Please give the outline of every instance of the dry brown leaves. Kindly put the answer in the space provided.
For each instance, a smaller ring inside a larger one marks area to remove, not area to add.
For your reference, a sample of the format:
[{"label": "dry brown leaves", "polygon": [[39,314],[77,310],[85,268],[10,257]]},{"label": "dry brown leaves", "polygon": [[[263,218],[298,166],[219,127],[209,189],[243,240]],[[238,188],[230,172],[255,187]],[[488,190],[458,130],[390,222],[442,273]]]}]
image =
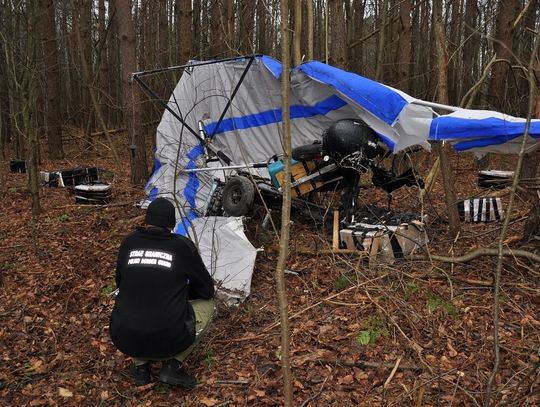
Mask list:
[{"label": "dry brown leaves", "polygon": [[[256,246],[263,246],[253,278],[251,297],[237,309],[222,308],[201,346],[188,360],[188,369],[196,374],[200,384],[190,393],[154,384],[140,388],[133,387],[125,370],[129,363],[109,342],[108,328],[116,251],[121,238],[140,222],[142,213],[131,204],[143,197],[142,189],[129,186],[127,168],[118,172],[110,160],[94,157],[44,164],[44,168],[69,168],[82,164],[115,170],[113,206],[105,207],[77,206],[67,189],[42,189],[41,200],[44,210],[37,223],[37,251],[32,236],[30,205],[24,175],[7,173],[7,184],[0,192],[3,217],[0,228],[0,265],[3,284],[0,288],[0,399],[3,405],[237,406],[273,406],[282,404],[279,327],[268,329],[279,319],[273,279],[277,247],[269,234],[250,224],[249,235]],[[292,235],[292,251],[287,268],[298,273],[286,275],[291,314],[298,314],[291,322],[291,356],[295,404],[307,406],[408,405],[482,405],[484,387],[492,367],[492,290],[462,282],[457,277],[490,281],[496,259],[485,258],[461,265],[401,262],[369,268],[354,257],[310,256],[297,254],[294,249],[324,244],[328,237],[296,222]],[[537,371],[540,339],[538,276],[510,259],[505,261],[503,283],[518,282],[531,289],[504,285],[500,326],[502,362],[497,382],[499,400],[530,400],[531,405],[539,401],[528,393],[538,391]],[[429,216],[430,251],[442,254],[461,254],[474,247],[495,245],[498,224],[466,225],[456,244],[444,234],[444,204],[438,183],[423,207]],[[456,159],[460,197],[478,192],[469,159]],[[402,190],[394,198],[394,207],[420,211],[414,190]],[[386,202],[385,195],[369,188],[361,196],[363,202]],[[507,243],[518,244],[513,236],[520,236],[520,224],[514,224]],[[400,364],[391,378],[391,371],[400,357]],[[365,283],[384,274],[388,275],[372,283]]]}]

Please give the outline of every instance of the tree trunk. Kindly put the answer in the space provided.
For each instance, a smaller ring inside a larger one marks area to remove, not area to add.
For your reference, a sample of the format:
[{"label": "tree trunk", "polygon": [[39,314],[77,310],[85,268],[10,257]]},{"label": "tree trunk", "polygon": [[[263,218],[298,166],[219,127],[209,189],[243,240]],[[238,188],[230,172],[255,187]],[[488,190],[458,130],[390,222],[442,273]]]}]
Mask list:
[{"label": "tree trunk", "polygon": [[354,22],[353,29],[354,46],[348,45],[352,47],[350,50],[350,62],[349,67],[352,71],[362,73],[366,75],[363,52],[364,50],[364,41],[360,41],[364,34],[364,16],[366,0],[354,0],[352,7],[352,14]]},{"label": "tree trunk", "polygon": [[[0,41],[0,77],[7,79],[0,81],[0,149],[4,158],[6,155],[6,147],[9,142],[11,142],[12,136],[12,127],[10,109],[9,92],[7,76],[8,74],[5,57],[6,53],[5,44]],[[2,24],[1,19],[0,24]]]},{"label": "tree trunk", "polygon": [[224,33],[222,30],[222,0],[210,0],[210,8],[209,47],[209,56],[212,58],[219,58],[224,50],[223,43]]},{"label": "tree trunk", "polygon": [[[159,63],[158,55],[156,51],[160,49],[158,44],[159,36],[158,24],[155,23],[158,19],[158,15],[157,2],[150,0],[144,0],[142,8],[142,12],[144,16],[144,61],[143,66],[147,69],[156,68]],[[122,20],[115,19],[116,28],[118,33],[119,33]],[[111,3],[116,4],[116,0]],[[131,13],[130,18],[131,20]]]},{"label": "tree trunk", "polygon": [[39,3],[41,18],[38,19],[39,29],[43,46],[44,58],[45,94],[46,102],[44,107],[46,118],[46,130],[48,149],[48,157],[54,160],[63,158],[64,154],[62,140],[62,131],[61,92],[58,50],[56,38],[55,8],[52,0],[40,0]]},{"label": "tree trunk", "polygon": [[92,43],[92,14],[93,0],[79,0],[79,24],[78,29],[83,46],[79,48],[79,59],[83,65],[84,63],[88,72],[88,78],[92,82],[88,83],[83,77],[81,82],[82,94],[81,124],[86,128],[86,133],[89,134],[93,131],[92,118],[92,105],[90,93],[90,89],[93,85],[93,66]]},{"label": "tree trunk", "polygon": [[70,26],[72,21],[76,20],[76,15],[72,1],[67,2],[57,2],[57,5],[61,6],[60,31],[60,36],[63,40],[62,64],[64,68],[61,77],[63,81],[62,93],[64,96],[65,101],[62,102],[64,115],[70,118],[74,123],[79,124],[79,118],[76,113],[81,105],[81,81],[76,67],[81,64],[77,58],[75,34],[73,27]]},{"label": "tree trunk", "polygon": [[289,80],[290,58],[288,19],[288,0],[281,0],[281,23],[282,69],[281,82],[282,106],[282,128],[283,160],[285,164],[284,172],[283,199],[282,206],[280,239],[279,248],[280,248],[276,270],[276,288],[279,305],[281,328],[281,361],[283,376],[283,384],[284,406],[291,407],[293,394],[292,383],[292,375],[290,361],[290,346],[287,289],[286,289],[284,272],[288,255],[288,251],[290,227],[291,193],[290,181],[291,165],[290,159],[292,150],[289,105],[290,84]]},{"label": "tree trunk", "polygon": [[[201,58],[202,54],[201,43],[201,22],[202,24],[201,15],[201,0],[193,0],[193,17],[192,21],[193,33],[193,43],[192,48],[194,52],[197,57]],[[179,1],[185,1],[181,0]]]},{"label": "tree trunk", "polygon": [[307,60],[310,61],[314,59],[314,19],[313,4],[313,0],[306,0],[307,12]]},{"label": "tree trunk", "polygon": [[[513,42],[514,46],[513,52],[518,57],[520,61],[524,61],[529,60],[534,46],[534,36],[530,34],[535,32],[538,18],[538,12],[540,5],[540,0],[527,0],[525,3],[526,7],[521,10],[519,14],[519,21],[517,17],[513,23],[515,29]],[[528,99],[523,96],[528,94],[528,82],[524,74],[518,74],[516,78],[518,84],[517,91],[517,95],[511,94],[513,100],[517,99],[517,103],[513,103],[513,110],[507,112],[520,117],[526,116],[528,108]],[[527,155],[524,160],[527,164]]]},{"label": "tree trunk", "polygon": [[178,35],[178,39],[177,39],[179,46],[178,53],[180,61],[178,62],[181,64],[186,64],[191,59],[192,51],[192,15],[191,2],[180,0],[176,0],[177,19]]},{"label": "tree trunk", "polygon": [[[226,4],[225,17],[225,31],[227,50],[227,55],[231,56],[235,55],[236,46],[234,40],[235,36],[234,27],[235,18],[234,11],[234,4],[233,0],[225,0]],[[262,24],[263,30],[266,31],[266,23],[264,15],[262,20],[259,19],[259,23]],[[264,53],[263,49],[259,49],[259,52]]]},{"label": "tree trunk", "polygon": [[293,65],[295,66],[299,65],[302,61],[301,39],[302,39],[302,0],[296,0],[294,3],[294,35],[293,48],[294,46],[293,54],[294,56],[293,61]]},{"label": "tree trunk", "polygon": [[268,45],[268,38],[270,37],[267,32],[267,21],[268,15],[267,10],[265,4],[265,0],[257,0],[257,36],[258,52],[265,54],[269,54]]},{"label": "tree trunk", "polygon": [[239,21],[239,29],[238,33],[239,37],[238,39],[240,54],[250,54],[254,53],[253,44],[252,40],[254,31],[254,18],[255,2],[252,0],[240,0],[238,4],[239,4],[239,11],[238,15]]},{"label": "tree trunk", "polygon": [[459,47],[462,16],[460,11],[462,6],[462,0],[451,0],[449,3],[450,7],[449,10],[450,14],[449,23],[449,37],[447,42],[448,52],[451,58],[448,64],[448,100],[451,105],[455,105],[459,103],[459,100],[457,90],[460,79],[458,76],[458,70],[461,53],[461,47]]},{"label": "tree trunk", "polygon": [[144,134],[142,130],[139,87],[132,81],[132,73],[136,71],[137,66],[136,59],[135,37],[131,12],[131,4],[130,0],[115,0],[117,14],[116,16],[117,20],[123,23],[118,25],[120,41],[120,53],[121,59],[124,108],[124,116],[128,133],[131,144],[130,148],[132,152],[130,161],[131,167],[131,182],[135,185],[143,184],[148,179],[148,172],[146,160],[146,152]]},{"label": "tree trunk", "polygon": [[[524,228],[524,238],[530,238],[540,234],[540,200],[535,190],[533,193],[529,194],[529,200],[532,204],[532,208],[528,215]],[[534,152],[526,155],[524,158],[523,170],[521,175],[521,179],[528,180],[536,178],[540,161],[540,150]],[[538,119],[540,118],[540,96],[538,92],[540,88],[540,58],[539,58],[535,69],[536,85],[537,92],[536,93],[534,109],[534,117]]]},{"label": "tree trunk", "polygon": [[[118,27],[119,25],[116,16],[116,9],[115,2],[111,1],[109,4],[109,10],[111,30],[108,43],[108,52],[109,56],[108,61],[108,65],[109,91],[112,99],[116,101],[120,101],[122,97],[122,87],[120,69],[120,57],[119,42]],[[107,109],[111,118],[110,122],[114,123],[116,126],[120,126],[123,120],[123,116],[120,102],[118,105]],[[141,55],[143,60],[146,56]]]},{"label": "tree trunk", "polygon": [[411,54],[411,43],[412,39],[410,13],[411,13],[411,0],[403,0],[399,5],[399,16],[398,33],[397,54],[396,58],[397,68],[396,87],[404,92],[409,93],[410,89],[410,76]]},{"label": "tree trunk", "polygon": [[[454,187],[453,173],[448,159],[449,151],[449,145],[443,142],[438,148],[442,175],[445,193],[445,199],[447,207],[449,224],[449,232],[451,237],[455,237],[458,233],[460,229],[459,217]],[[433,13],[434,17],[436,44],[438,59],[438,101],[443,104],[448,104],[447,69],[447,56],[445,46],[445,35],[442,17],[441,2],[435,0]]]},{"label": "tree trunk", "polygon": [[377,54],[375,76],[376,81],[382,81],[384,76],[384,68],[386,39],[386,27],[388,11],[388,0],[381,0],[380,3],[379,31],[377,47]]},{"label": "tree trunk", "polygon": [[459,82],[458,86],[462,89],[458,93],[461,99],[464,94],[474,85],[475,81],[479,74],[480,68],[478,65],[479,42],[477,39],[477,35],[474,30],[476,29],[479,18],[479,11],[477,3],[477,0],[466,0],[464,20],[464,41],[462,55],[462,68],[458,76],[459,78]]},{"label": "tree trunk", "polygon": [[509,61],[509,63],[498,63],[493,65],[488,91],[488,95],[490,106],[495,109],[504,111],[509,107],[508,98],[509,87],[512,83],[510,63],[515,63],[511,55],[511,51],[513,46],[513,23],[519,12],[521,5],[521,0],[498,0],[498,6],[495,33],[495,40],[493,44],[493,50],[498,59],[503,59]]},{"label": "tree trunk", "polygon": [[330,14],[329,21],[329,28],[331,35],[331,49],[332,51],[330,55],[331,63],[333,65],[343,69],[347,69],[348,65],[346,37],[346,28],[344,12],[344,0],[328,0],[328,5]]},{"label": "tree trunk", "polygon": [[[158,27],[158,44],[157,44],[159,56],[157,61],[160,67],[164,67],[169,66],[169,59],[170,55],[169,46],[169,35],[168,12],[168,0],[162,0],[157,2],[158,20],[159,24]],[[130,19],[133,27],[133,17],[131,15]],[[135,69],[133,72],[137,71]]]},{"label": "tree trunk", "polygon": [[[107,58],[107,52],[108,34],[106,18],[106,9],[104,0],[98,0],[98,34],[99,42],[97,64],[98,74],[97,72],[98,81],[99,97],[98,97],[100,109],[104,112],[106,104],[104,95],[108,94],[107,67],[108,63]],[[107,124],[108,120],[106,120]]]}]

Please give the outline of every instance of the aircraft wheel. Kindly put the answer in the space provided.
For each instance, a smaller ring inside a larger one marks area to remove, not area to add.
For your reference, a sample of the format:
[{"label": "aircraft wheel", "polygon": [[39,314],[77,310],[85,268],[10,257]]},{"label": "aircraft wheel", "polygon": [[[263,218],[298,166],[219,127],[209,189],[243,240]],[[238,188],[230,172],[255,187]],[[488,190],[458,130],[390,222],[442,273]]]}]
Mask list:
[{"label": "aircraft wheel", "polygon": [[231,216],[242,216],[248,213],[251,209],[253,205],[255,194],[255,187],[251,181],[247,177],[241,176],[235,176],[226,181],[222,194],[222,205],[225,212]]}]

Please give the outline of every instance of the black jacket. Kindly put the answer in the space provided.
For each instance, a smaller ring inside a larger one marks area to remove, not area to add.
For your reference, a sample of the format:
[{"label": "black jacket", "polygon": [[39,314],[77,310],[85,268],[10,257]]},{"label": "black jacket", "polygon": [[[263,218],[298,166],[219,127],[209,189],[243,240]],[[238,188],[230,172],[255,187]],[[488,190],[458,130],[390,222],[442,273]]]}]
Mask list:
[{"label": "black jacket", "polygon": [[165,229],[152,227],[134,232],[125,238],[121,245],[118,256],[116,274],[116,284],[119,290],[110,320],[110,335],[113,342],[122,353],[137,358],[168,358],[186,349],[193,343],[195,336],[193,320],[194,314],[188,299],[211,299],[214,294],[213,282],[194,244],[187,238],[171,233]]}]

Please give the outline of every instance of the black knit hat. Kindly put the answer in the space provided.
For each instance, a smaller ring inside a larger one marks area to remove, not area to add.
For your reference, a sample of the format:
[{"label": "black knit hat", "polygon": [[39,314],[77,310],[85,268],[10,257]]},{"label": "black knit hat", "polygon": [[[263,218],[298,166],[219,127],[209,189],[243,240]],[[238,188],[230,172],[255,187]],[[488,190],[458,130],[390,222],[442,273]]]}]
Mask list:
[{"label": "black knit hat", "polygon": [[176,222],[175,209],[173,204],[168,200],[164,198],[158,198],[149,204],[146,212],[145,223],[148,225],[170,228],[170,229],[174,228]]}]

